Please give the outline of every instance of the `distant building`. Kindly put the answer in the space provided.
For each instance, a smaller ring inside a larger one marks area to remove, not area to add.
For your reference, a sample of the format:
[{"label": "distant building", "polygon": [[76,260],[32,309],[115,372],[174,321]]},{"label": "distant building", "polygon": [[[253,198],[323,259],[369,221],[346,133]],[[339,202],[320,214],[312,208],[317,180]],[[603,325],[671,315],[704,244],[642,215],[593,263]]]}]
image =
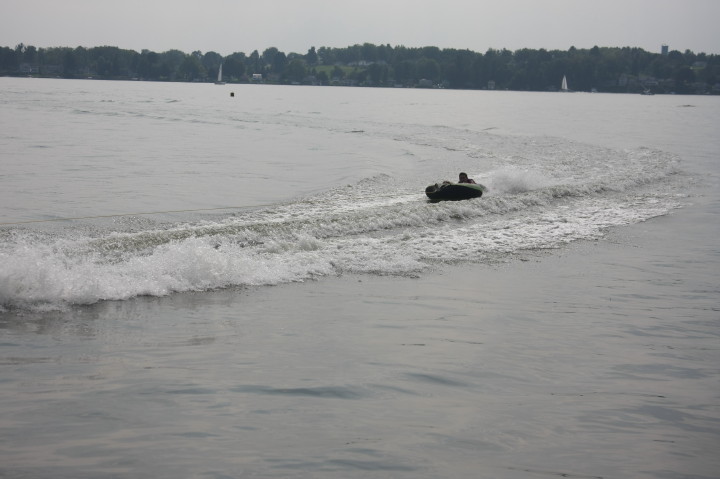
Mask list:
[{"label": "distant building", "polygon": [[668,45],[662,45],[661,48],[661,54],[665,56],[667,56],[669,52],[669,48]]},{"label": "distant building", "polygon": [[260,74],[254,73],[256,74],[252,74],[252,81],[262,81],[262,74]]}]

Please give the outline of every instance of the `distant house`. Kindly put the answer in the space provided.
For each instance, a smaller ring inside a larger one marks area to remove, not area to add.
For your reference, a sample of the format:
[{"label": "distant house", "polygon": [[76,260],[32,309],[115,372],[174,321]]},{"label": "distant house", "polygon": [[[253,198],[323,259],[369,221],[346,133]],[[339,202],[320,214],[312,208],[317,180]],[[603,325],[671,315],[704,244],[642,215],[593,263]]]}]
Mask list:
[{"label": "distant house", "polygon": [[258,82],[263,80],[262,74],[260,74],[256,73],[252,75],[251,80],[251,81]]}]

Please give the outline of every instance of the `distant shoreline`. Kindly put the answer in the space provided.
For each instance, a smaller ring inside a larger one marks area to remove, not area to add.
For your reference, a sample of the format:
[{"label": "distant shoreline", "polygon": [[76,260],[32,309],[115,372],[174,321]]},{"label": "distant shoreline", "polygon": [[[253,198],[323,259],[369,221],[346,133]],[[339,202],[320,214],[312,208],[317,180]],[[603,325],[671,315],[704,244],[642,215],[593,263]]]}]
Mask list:
[{"label": "distant shoreline", "polygon": [[366,43],[343,48],[311,47],[305,54],[285,53],[274,47],[250,53],[237,52],[227,56],[212,52],[194,52],[189,54],[176,50],[158,53],[147,50],[140,52],[110,46],[37,48],[21,44],[14,48],[0,47],[0,76],[81,79],[237,84],[305,85],[515,91],[560,91],[563,78],[567,79],[567,91],[610,93],[681,94],[720,94],[720,55],[673,51],[663,45],[659,54],[632,47],[594,47],[590,49],[548,50],[523,49],[514,51],[489,49],[486,53],[433,47],[414,48]]}]

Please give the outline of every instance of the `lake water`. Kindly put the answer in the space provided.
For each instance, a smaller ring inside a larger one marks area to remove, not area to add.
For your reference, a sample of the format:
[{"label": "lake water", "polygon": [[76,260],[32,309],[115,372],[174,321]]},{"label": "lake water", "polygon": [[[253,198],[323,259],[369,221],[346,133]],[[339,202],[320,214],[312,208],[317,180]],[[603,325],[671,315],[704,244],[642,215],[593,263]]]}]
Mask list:
[{"label": "lake water", "polygon": [[[719,478],[720,422],[718,280],[720,101],[719,97],[537,93],[83,81],[0,78],[0,384],[0,473],[8,477],[560,477]],[[461,170],[489,189],[480,200],[430,203],[423,193],[428,184],[456,178]]]}]

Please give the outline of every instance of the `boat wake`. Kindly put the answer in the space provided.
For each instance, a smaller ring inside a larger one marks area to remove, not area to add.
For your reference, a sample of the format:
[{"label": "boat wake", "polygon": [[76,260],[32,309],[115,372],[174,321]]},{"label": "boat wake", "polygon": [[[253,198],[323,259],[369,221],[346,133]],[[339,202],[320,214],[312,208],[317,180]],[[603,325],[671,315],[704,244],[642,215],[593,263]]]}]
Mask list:
[{"label": "boat wake", "polygon": [[46,311],[109,300],[123,300],[143,295],[161,296],[179,292],[281,284],[344,274],[417,275],[454,262],[497,262],[530,250],[555,249],[574,241],[601,238],[608,228],[636,223],[664,214],[681,205],[676,157],[652,150],[620,152],[593,150],[593,155],[578,155],[577,148],[554,149],[554,157],[542,157],[542,150],[533,145],[534,157],[498,155],[483,163],[489,169],[472,172],[478,181],[489,188],[484,197],[456,202],[429,203],[423,192],[424,177],[409,181],[382,174],[288,203],[164,223],[145,218],[127,218],[74,222],[47,227],[13,226],[0,230],[0,311]]}]

